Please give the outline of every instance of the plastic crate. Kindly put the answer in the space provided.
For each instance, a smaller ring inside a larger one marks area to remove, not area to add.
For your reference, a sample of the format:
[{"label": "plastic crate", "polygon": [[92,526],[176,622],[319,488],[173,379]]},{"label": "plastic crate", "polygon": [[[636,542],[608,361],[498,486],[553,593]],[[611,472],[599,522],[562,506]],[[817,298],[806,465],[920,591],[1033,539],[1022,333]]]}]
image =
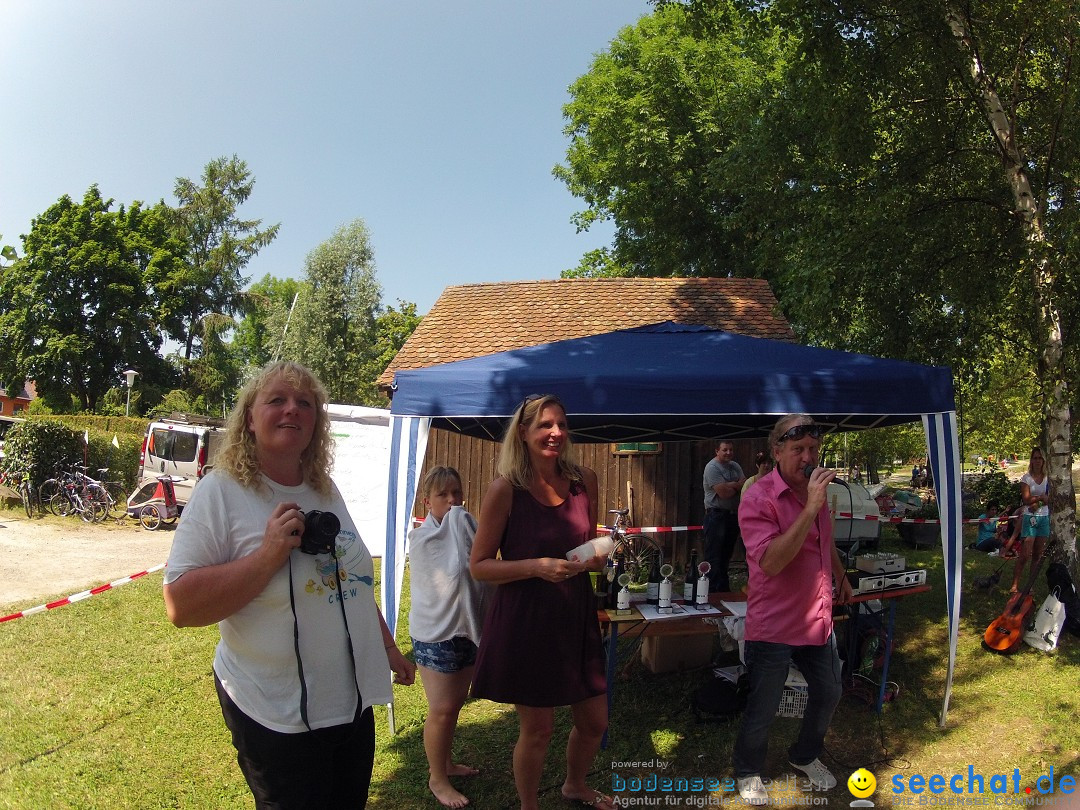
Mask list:
[{"label": "plastic crate", "polygon": [[802,718],[807,704],[808,694],[806,686],[790,686],[785,686],[779,706],[776,714],[781,717]]}]

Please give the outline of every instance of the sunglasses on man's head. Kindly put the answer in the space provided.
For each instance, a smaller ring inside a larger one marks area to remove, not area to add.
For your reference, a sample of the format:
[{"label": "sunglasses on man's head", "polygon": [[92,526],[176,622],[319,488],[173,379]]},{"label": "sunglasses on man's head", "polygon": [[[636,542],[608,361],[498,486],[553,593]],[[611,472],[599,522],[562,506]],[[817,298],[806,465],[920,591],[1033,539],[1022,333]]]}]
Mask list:
[{"label": "sunglasses on man's head", "polygon": [[812,423],[794,426],[781,435],[778,439],[777,444],[782,443],[788,440],[800,440],[807,436],[815,439],[819,439],[823,436],[823,431],[821,427]]}]

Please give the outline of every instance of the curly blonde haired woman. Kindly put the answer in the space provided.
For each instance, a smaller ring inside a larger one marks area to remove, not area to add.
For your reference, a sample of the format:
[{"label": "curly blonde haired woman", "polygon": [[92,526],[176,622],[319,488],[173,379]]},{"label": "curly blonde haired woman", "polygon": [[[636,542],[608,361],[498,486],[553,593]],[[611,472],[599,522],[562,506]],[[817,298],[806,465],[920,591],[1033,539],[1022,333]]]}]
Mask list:
[{"label": "curly blonde haired woman", "polygon": [[218,624],[221,636],[212,666],[223,716],[257,807],[365,806],[376,749],[372,705],[392,700],[387,670],[393,670],[397,683],[412,684],[416,667],[399,652],[375,602],[373,562],[329,474],[332,450],[325,389],[312,372],[297,363],[283,362],[266,367],[243,388],[226,427],[227,436],[214,469],[197,484],[179,522],[166,570],[164,596],[169,620],[178,627]]}]

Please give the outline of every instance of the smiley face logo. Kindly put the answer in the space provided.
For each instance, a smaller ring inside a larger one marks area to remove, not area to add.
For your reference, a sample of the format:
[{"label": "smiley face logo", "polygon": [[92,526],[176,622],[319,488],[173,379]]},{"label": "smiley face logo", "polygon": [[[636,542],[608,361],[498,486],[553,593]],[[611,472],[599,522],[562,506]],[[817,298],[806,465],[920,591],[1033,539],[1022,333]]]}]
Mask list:
[{"label": "smiley face logo", "polygon": [[860,768],[850,775],[847,783],[850,793],[857,798],[863,799],[873,794],[876,788],[876,779],[872,773],[864,768]]}]

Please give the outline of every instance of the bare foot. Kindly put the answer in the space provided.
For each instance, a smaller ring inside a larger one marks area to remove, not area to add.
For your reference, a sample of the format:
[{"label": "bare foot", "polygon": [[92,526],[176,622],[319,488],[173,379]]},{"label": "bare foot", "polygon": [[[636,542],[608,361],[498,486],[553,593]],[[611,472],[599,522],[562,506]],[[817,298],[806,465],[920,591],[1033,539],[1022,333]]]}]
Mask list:
[{"label": "bare foot", "polygon": [[447,769],[447,776],[474,776],[480,773],[479,769],[466,765],[460,763],[456,764],[452,763]]},{"label": "bare foot", "polygon": [[567,792],[565,785],[562,789],[562,797],[568,801],[577,802],[586,806],[598,808],[596,810],[615,810],[615,806],[611,798],[606,796],[598,791],[590,789],[583,793],[573,792]]},{"label": "bare foot", "polygon": [[429,789],[442,806],[459,810],[470,804],[469,799],[458,791],[448,782],[442,785],[435,785],[429,779]]}]

